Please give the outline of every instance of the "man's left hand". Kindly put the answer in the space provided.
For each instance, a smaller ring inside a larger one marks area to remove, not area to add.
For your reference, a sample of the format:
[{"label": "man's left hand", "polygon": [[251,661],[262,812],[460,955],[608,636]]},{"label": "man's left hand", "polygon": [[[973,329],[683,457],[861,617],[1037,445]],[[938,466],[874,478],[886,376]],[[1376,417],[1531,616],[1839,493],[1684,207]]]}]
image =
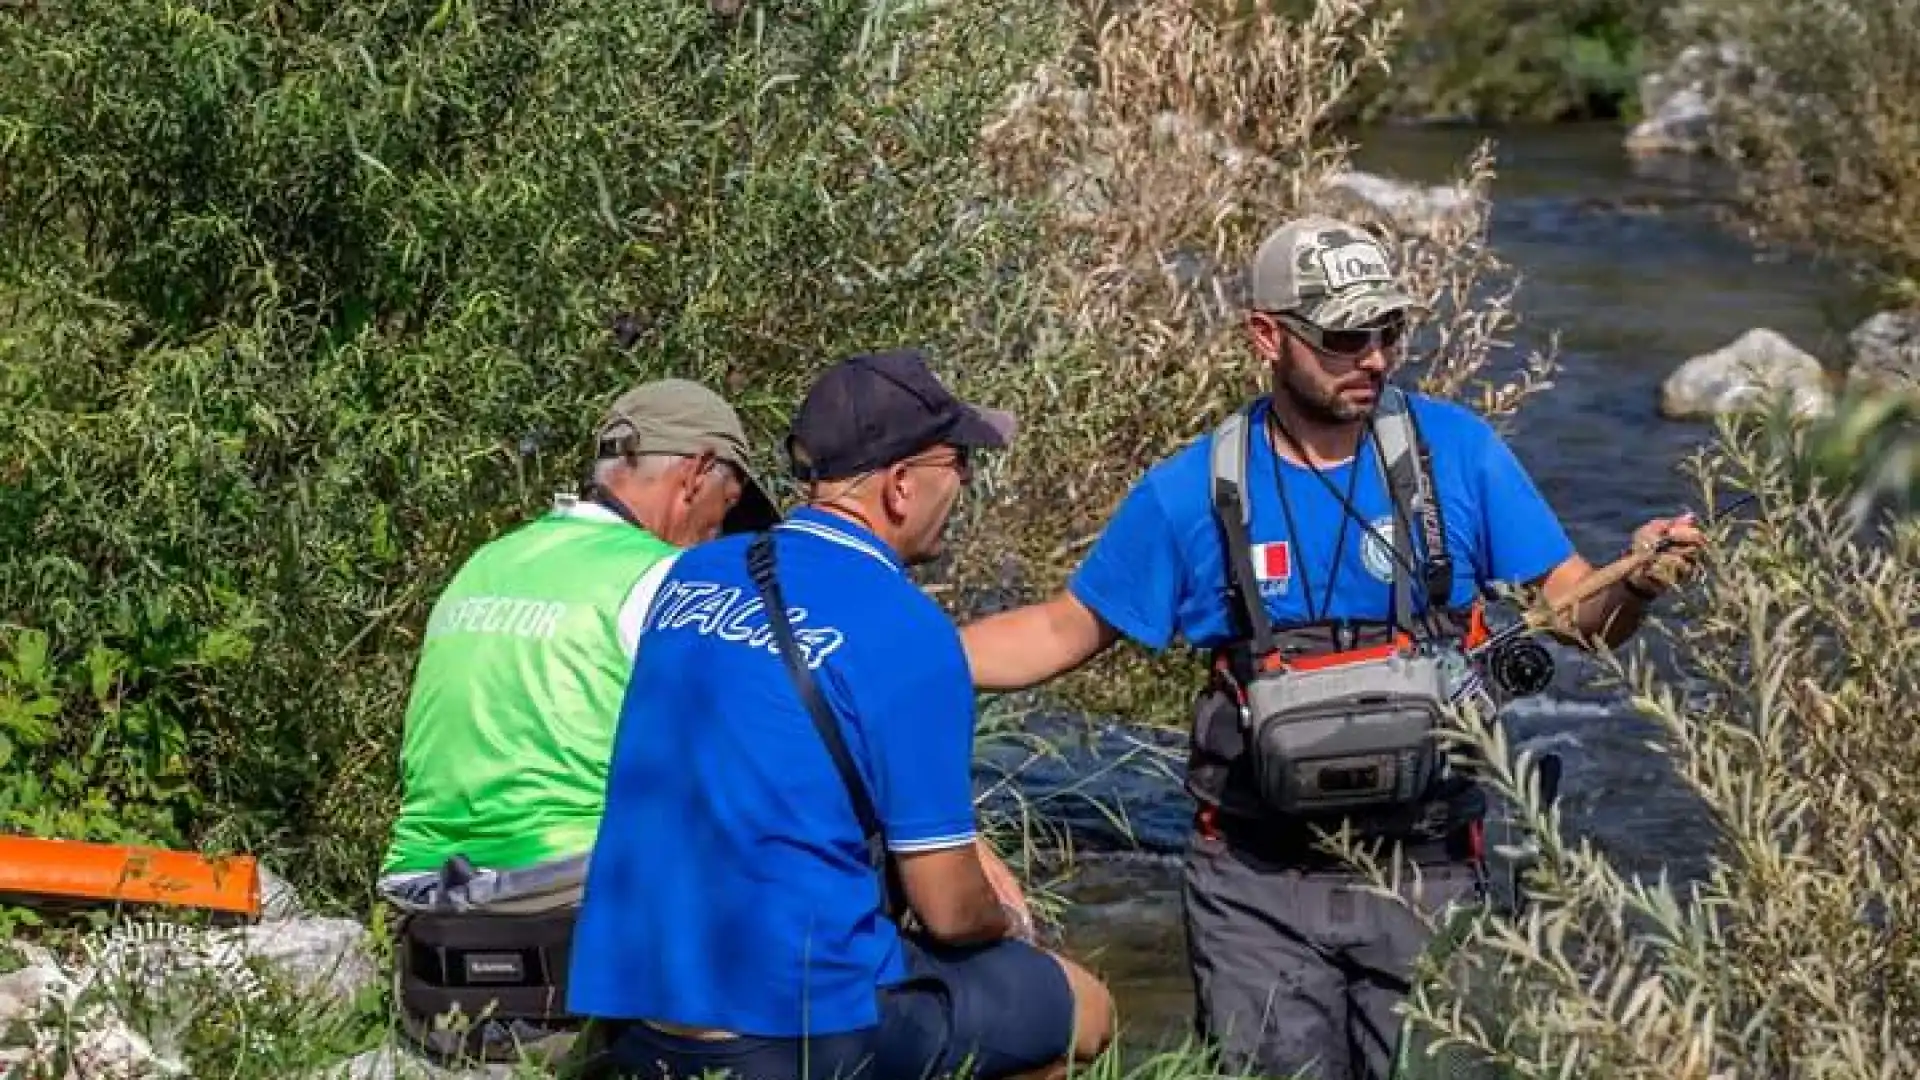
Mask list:
[{"label": "man's left hand", "polygon": [[1625,579],[1635,588],[1655,594],[1664,592],[1695,572],[1708,542],[1706,535],[1697,525],[1693,514],[1687,513],[1675,518],[1656,518],[1645,523],[1633,532],[1629,556],[1638,556],[1657,551],[1654,557]]}]

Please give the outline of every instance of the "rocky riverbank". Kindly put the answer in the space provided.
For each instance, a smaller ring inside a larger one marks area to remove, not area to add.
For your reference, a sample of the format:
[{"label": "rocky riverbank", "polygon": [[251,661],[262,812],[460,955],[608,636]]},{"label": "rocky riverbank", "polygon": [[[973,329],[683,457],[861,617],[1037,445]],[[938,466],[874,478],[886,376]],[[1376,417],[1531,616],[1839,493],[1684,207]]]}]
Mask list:
[{"label": "rocky riverbank", "polygon": [[311,914],[284,883],[264,873],[266,903],[259,923],[230,927],[198,927],[160,917],[126,916],[100,932],[62,939],[59,947],[0,941],[0,1076],[12,1080],[165,1080],[193,1075],[188,1053],[218,1041],[248,1076],[312,1075],[334,1080],[512,1075],[506,1066],[458,1073],[434,1067],[394,1041],[336,1052],[328,1045],[362,1027],[351,1020],[378,996],[383,981],[380,945],[367,927],[354,919]]}]

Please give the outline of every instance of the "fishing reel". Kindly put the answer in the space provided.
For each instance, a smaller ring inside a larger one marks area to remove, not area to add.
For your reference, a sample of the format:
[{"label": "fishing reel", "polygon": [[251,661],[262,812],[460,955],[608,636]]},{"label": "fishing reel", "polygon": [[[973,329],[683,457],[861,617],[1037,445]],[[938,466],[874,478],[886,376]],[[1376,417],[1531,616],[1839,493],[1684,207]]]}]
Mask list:
[{"label": "fishing reel", "polygon": [[1474,701],[1494,712],[1510,701],[1540,695],[1550,687],[1557,670],[1550,651],[1537,640],[1531,628],[1523,622],[1505,628],[1482,643],[1466,651],[1461,660],[1464,668],[1451,696],[1455,702]]},{"label": "fishing reel", "polygon": [[1509,700],[1534,696],[1545,692],[1551,685],[1557,669],[1551,653],[1531,636],[1517,636],[1504,642],[1488,642],[1489,647],[1480,658],[1488,679],[1501,699]]}]

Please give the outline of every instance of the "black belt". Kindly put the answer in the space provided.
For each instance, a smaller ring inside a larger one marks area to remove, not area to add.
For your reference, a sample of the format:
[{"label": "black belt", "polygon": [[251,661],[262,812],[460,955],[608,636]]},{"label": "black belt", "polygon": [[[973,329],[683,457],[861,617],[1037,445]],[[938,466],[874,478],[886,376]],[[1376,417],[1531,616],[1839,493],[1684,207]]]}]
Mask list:
[{"label": "black belt", "polygon": [[[1230,848],[1261,861],[1312,870],[1351,870],[1351,864],[1318,846],[1318,836],[1309,823],[1301,819],[1251,818],[1221,812],[1209,822],[1196,817],[1196,829],[1216,835]],[[1479,844],[1475,834],[1483,827],[1479,819],[1455,822],[1442,837],[1399,838],[1355,828],[1356,841],[1363,846],[1396,843],[1405,857],[1421,865],[1454,864],[1475,861]],[[1325,832],[1337,832],[1338,822],[1326,823]]]}]

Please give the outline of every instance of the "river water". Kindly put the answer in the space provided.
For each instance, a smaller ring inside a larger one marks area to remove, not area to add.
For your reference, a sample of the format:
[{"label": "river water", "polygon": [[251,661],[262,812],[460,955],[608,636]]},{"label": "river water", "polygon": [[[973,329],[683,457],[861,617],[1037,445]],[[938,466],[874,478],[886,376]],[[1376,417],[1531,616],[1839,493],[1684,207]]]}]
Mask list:
[{"label": "river water", "polygon": [[[1662,420],[1656,410],[1660,381],[1677,365],[1758,325],[1773,328],[1817,356],[1834,358],[1860,312],[1846,283],[1832,270],[1756,251],[1714,218],[1727,188],[1710,165],[1685,161],[1633,162],[1620,149],[1620,130],[1606,124],[1494,132],[1497,167],[1492,241],[1522,276],[1515,347],[1523,353],[1558,331],[1561,365],[1554,387],[1526,403],[1510,442],[1585,554],[1600,563],[1618,551],[1635,525],[1651,516],[1670,514],[1693,499],[1691,481],[1677,466],[1712,433],[1707,424]],[[1178,786],[1177,739],[1148,737],[1119,724],[1093,728],[1063,721],[1043,732],[1072,746],[1060,758],[1035,762],[1013,747],[983,755],[988,768],[1023,761],[1018,787],[1073,836],[1079,851],[1125,849],[1139,854],[1082,859],[1065,891],[1074,901],[1065,922],[1066,947],[1107,978],[1115,990],[1130,1044],[1153,1044],[1185,1035],[1191,1014],[1173,858],[1191,810]],[[1554,749],[1563,758],[1562,806],[1570,837],[1584,836],[1628,873],[1690,877],[1702,871],[1711,835],[1694,801],[1649,742],[1654,730],[1592,682],[1593,668],[1561,649],[1555,689],[1511,710],[1507,719],[1515,742]],[[1447,183],[1484,133],[1444,128],[1390,128],[1360,133],[1355,165],[1366,170],[1420,183]]]}]

